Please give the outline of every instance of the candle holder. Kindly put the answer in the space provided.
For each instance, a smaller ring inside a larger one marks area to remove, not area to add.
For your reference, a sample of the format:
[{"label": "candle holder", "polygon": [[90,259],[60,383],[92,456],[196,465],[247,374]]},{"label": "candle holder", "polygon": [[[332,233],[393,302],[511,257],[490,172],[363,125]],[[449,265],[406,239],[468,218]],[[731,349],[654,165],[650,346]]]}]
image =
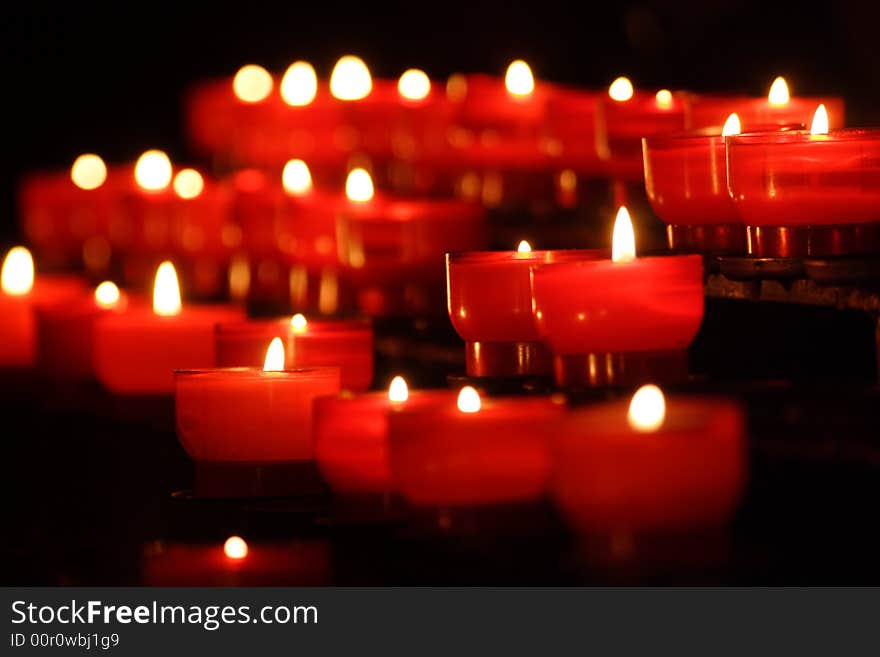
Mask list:
[{"label": "candle holder", "polygon": [[691,225],[679,225],[673,224],[667,225],[667,236],[669,248],[674,251],[681,252],[696,252],[710,254],[742,254],[746,252],[747,246],[747,240],[746,229],[739,223],[723,223],[721,224]]},{"label": "candle holder", "polygon": [[554,360],[555,381],[560,388],[570,391],[612,388],[632,388],[646,383],[675,384],[686,382],[689,378],[688,358],[686,350],[662,350],[656,351],[613,353],[599,353],[557,356]]},{"label": "candle holder", "polygon": [[846,224],[830,226],[788,226],[750,225],[746,226],[747,236],[747,251],[749,255],[760,258],[784,258],[827,257],[872,254],[880,254],[880,222],[857,224]]}]

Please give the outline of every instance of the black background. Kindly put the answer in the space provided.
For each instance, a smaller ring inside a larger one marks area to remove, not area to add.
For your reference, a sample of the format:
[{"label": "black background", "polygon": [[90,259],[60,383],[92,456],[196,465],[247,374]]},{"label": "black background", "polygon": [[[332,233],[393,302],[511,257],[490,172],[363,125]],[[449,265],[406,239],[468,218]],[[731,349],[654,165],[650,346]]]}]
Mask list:
[{"label": "black background", "polygon": [[764,93],[775,74],[787,75],[794,94],[833,93],[845,96],[851,126],[880,122],[880,40],[877,35],[880,7],[877,3],[832,2],[822,9],[808,3],[702,0],[679,2],[423,2],[337,4],[320,0],[269,3],[245,0],[233,3],[180,4],[144,2],[86,5],[76,2],[52,5],[18,2],[4,7],[0,41],[4,116],[2,171],[0,175],[0,240],[15,238],[15,183],[22,173],[35,168],[66,167],[79,152],[96,151],[110,160],[131,159],[148,147],[165,148],[177,161],[188,158],[181,127],[181,96],[188,83],[204,77],[232,74],[241,64],[252,61],[281,72],[295,58],[309,59],[326,76],[337,57],[350,51],[362,56],[377,76],[396,76],[409,66],[422,67],[437,79],[459,70],[501,73],[512,58],[525,57],[541,78],[603,87],[618,74],[628,74],[637,85]]}]

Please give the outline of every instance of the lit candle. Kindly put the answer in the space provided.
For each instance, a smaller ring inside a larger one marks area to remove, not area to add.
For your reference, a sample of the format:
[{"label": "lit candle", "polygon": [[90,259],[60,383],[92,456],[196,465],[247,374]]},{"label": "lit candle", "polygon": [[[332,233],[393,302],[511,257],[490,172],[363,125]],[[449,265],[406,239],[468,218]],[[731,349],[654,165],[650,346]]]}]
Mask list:
[{"label": "lit candle", "polygon": [[566,417],[556,436],[554,454],[552,493],[566,519],[578,530],[592,534],[631,534],[665,532],[723,525],[732,515],[744,490],[746,463],[743,414],[735,403],[721,399],[686,397],[665,398],[661,390],[652,384],[638,390],[629,402],[614,402],[575,410]]},{"label": "lit candle", "polygon": [[174,370],[213,367],[215,362],[214,333],[215,324],[240,318],[243,312],[230,306],[183,306],[174,265],[165,261],[157,270],[154,287],[152,308],[134,307],[122,312],[107,314],[96,320],[94,333],[95,369],[99,381],[110,391],[121,394],[154,395],[172,394],[174,390]]},{"label": "lit candle", "polygon": [[675,376],[683,376],[685,350],[697,332],[703,316],[702,256],[669,256],[636,258],[635,241],[629,213],[622,207],[618,213],[612,243],[612,259],[554,263],[535,266],[532,273],[532,291],[538,332],[554,352],[557,384],[566,387],[631,384],[643,377],[652,375],[650,369],[652,361],[659,360],[663,367],[675,366]]}]

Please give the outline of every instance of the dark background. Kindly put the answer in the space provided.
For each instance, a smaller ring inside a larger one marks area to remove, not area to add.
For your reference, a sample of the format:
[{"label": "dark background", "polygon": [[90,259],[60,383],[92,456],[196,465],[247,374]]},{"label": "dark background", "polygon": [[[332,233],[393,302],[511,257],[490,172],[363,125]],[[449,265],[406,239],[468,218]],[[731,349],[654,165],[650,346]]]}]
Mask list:
[{"label": "dark background", "polygon": [[79,152],[96,151],[109,160],[129,160],[150,146],[167,149],[174,160],[186,160],[187,152],[181,129],[181,96],[188,84],[206,76],[231,75],[242,63],[255,62],[280,72],[297,57],[310,60],[325,77],[338,56],[350,52],[362,55],[375,75],[395,77],[408,67],[419,66],[438,79],[458,70],[502,73],[509,60],[523,56],[541,78],[604,88],[618,74],[628,74],[638,86],[765,93],[774,75],[785,74],[795,94],[833,93],[845,96],[850,125],[880,123],[879,3],[829,2],[821,11],[810,3],[777,3],[747,0],[729,1],[562,3],[546,0],[527,2],[409,2],[338,4],[321,0],[270,3],[247,1],[180,6],[156,1],[87,6],[73,2],[57,6],[26,6],[22,1],[4,8],[0,36],[4,120],[2,168],[0,175],[0,241],[15,239],[15,183],[24,172],[36,168],[67,167]]}]

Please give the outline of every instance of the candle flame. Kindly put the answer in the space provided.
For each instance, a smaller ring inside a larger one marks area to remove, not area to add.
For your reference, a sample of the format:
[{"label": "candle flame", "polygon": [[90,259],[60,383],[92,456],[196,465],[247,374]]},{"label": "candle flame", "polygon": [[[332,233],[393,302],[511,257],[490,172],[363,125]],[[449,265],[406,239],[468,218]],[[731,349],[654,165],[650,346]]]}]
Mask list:
[{"label": "candle flame", "polygon": [[227,539],[224,544],[224,553],[229,559],[238,560],[244,559],[248,554],[248,545],[240,536],[232,536]]},{"label": "candle flame", "polygon": [[310,104],[315,98],[317,94],[317,76],[315,70],[310,63],[303,61],[297,61],[290,65],[282,78],[280,86],[280,94],[284,102],[290,106],[305,106]]},{"label": "candle flame", "polygon": [[457,400],[457,406],[460,411],[464,413],[477,413],[481,408],[481,399],[477,390],[470,386],[465,386],[460,391]]},{"label": "candle flame", "polygon": [[655,97],[655,101],[658,107],[663,109],[667,109],[671,107],[673,103],[673,96],[670,90],[666,89],[662,89],[656,93]]},{"label": "candle flame", "polygon": [[741,134],[741,123],[737,113],[731,113],[725,122],[722,129],[722,136],[729,136]]},{"label": "candle flame", "polygon": [[306,332],[308,322],[305,316],[300,313],[296,313],[291,319],[290,324],[293,331],[295,333],[301,334]]},{"label": "candle flame", "polygon": [[370,72],[364,61],[354,55],[346,55],[339,59],[332,72],[330,82],[330,89],[332,96],[340,100],[351,101],[363,99],[371,93],[372,83]]},{"label": "candle flame", "polygon": [[517,253],[531,253],[532,249],[530,244],[527,240],[523,240],[518,244],[517,249]]},{"label": "candle flame", "polygon": [[141,188],[151,191],[158,191],[166,188],[172,181],[172,166],[169,157],[163,151],[153,149],[145,152],[138,158],[135,168],[134,174],[136,182]]},{"label": "candle flame", "polygon": [[773,82],[768,93],[768,100],[771,106],[784,106],[790,101],[790,92],[786,81],[782,76],[778,76]]},{"label": "candle flame", "polygon": [[277,372],[284,371],[285,367],[285,352],[281,337],[276,337],[269,343],[264,361],[263,372]]},{"label": "candle flame", "polygon": [[174,177],[173,182],[173,188],[176,194],[181,198],[187,200],[196,198],[204,191],[204,180],[201,174],[197,170],[190,168],[181,169]]},{"label": "candle flame", "polygon": [[114,308],[119,304],[121,297],[120,290],[116,284],[110,281],[104,281],[97,286],[94,293],[95,301],[98,306],[102,308]]},{"label": "candle flame", "polygon": [[153,294],[153,310],[156,315],[163,316],[175,316],[181,314],[182,306],[179,285],[175,268],[170,261],[164,261],[159,266],[155,278]]},{"label": "candle flame", "polygon": [[248,64],[239,69],[233,80],[233,90],[236,97],[244,103],[257,103],[266,99],[271,93],[273,86],[273,80],[271,74],[264,68],[258,65]]},{"label": "candle flame", "polygon": [[390,401],[399,403],[407,401],[409,396],[408,387],[404,378],[398,375],[393,378],[389,386],[388,395]]},{"label": "candle flame", "polygon": [[515,97],[522,98],[530,96],[535,91],[535,83],[532,71],[528,64],[523,60],[519,59],[514,61],[508,66],[505,76],[505,86],[509,94]]},{"label": "candle flame", "polygon": [[621,102],[627,101],[631,99],[634,93],[634,89],[632,83],[628,78],[621,76],[614,80],[609,87],[608,93],[611,98],[616,101]]},{"label": "candle flame", "polygon": [[629,212],[625,206],[621,206],[617,214],[613,230],[612,243],[612,261],[616,263],[628,263],[634,261],[636,257],[634,230]]},{"label": "candle flame", "polygon": [[347,176],[345,188],[347,198],[352,201],[359,202],[369,202],[374,196],[374,188],[372,180],[369,173],[364,169],[359,167],[352,170]]},{"label": "candle flame", "polygon": [[820,104],[815,111],[812,122],[810,132],[811,135],[827,135],[829,131],[829,119],[827,110],[824,104]]},{"label": "candle flame", "polygon": [[78,187],[85,190],[91,190],[99,188],[106,181],[107,175],[107,169],[105,164],[101,157],[95,154],[83,154],[76,158],[71,168],[71,180]]},{"label": "candle flame", "polygon": [[300,159],[291,159],[285,165],[282,174],[282,184],[286,192],[293,196],[302,196],[308,194],[312,189],[313,185],[310,171],[306,163]]},{"label": "candle flame", "polygon": [[633,430],[644,433],[657,431],[664,424],[666,412],[666,405],[664,396],[660,388],[652,384],[642,386],[636,391],[631,400],[628,410],[627,418],[630,426]]},{"label": "candle flame", "polygon": [[4,259],[0,276],[0,286],[5,294],[16,296],[22,296],[30,293],[33,287],[35,275],[33,258],[29,250],[21,246],[16,246],[9,251]]},{"label": "candle flame", "polygon": [[430,79],[424,71],[417,69],[409,69],[402,74],[398,82],[398,92],[404,98],[410,100],[421,100],[427,97],[430,92],[431,86]]}]

